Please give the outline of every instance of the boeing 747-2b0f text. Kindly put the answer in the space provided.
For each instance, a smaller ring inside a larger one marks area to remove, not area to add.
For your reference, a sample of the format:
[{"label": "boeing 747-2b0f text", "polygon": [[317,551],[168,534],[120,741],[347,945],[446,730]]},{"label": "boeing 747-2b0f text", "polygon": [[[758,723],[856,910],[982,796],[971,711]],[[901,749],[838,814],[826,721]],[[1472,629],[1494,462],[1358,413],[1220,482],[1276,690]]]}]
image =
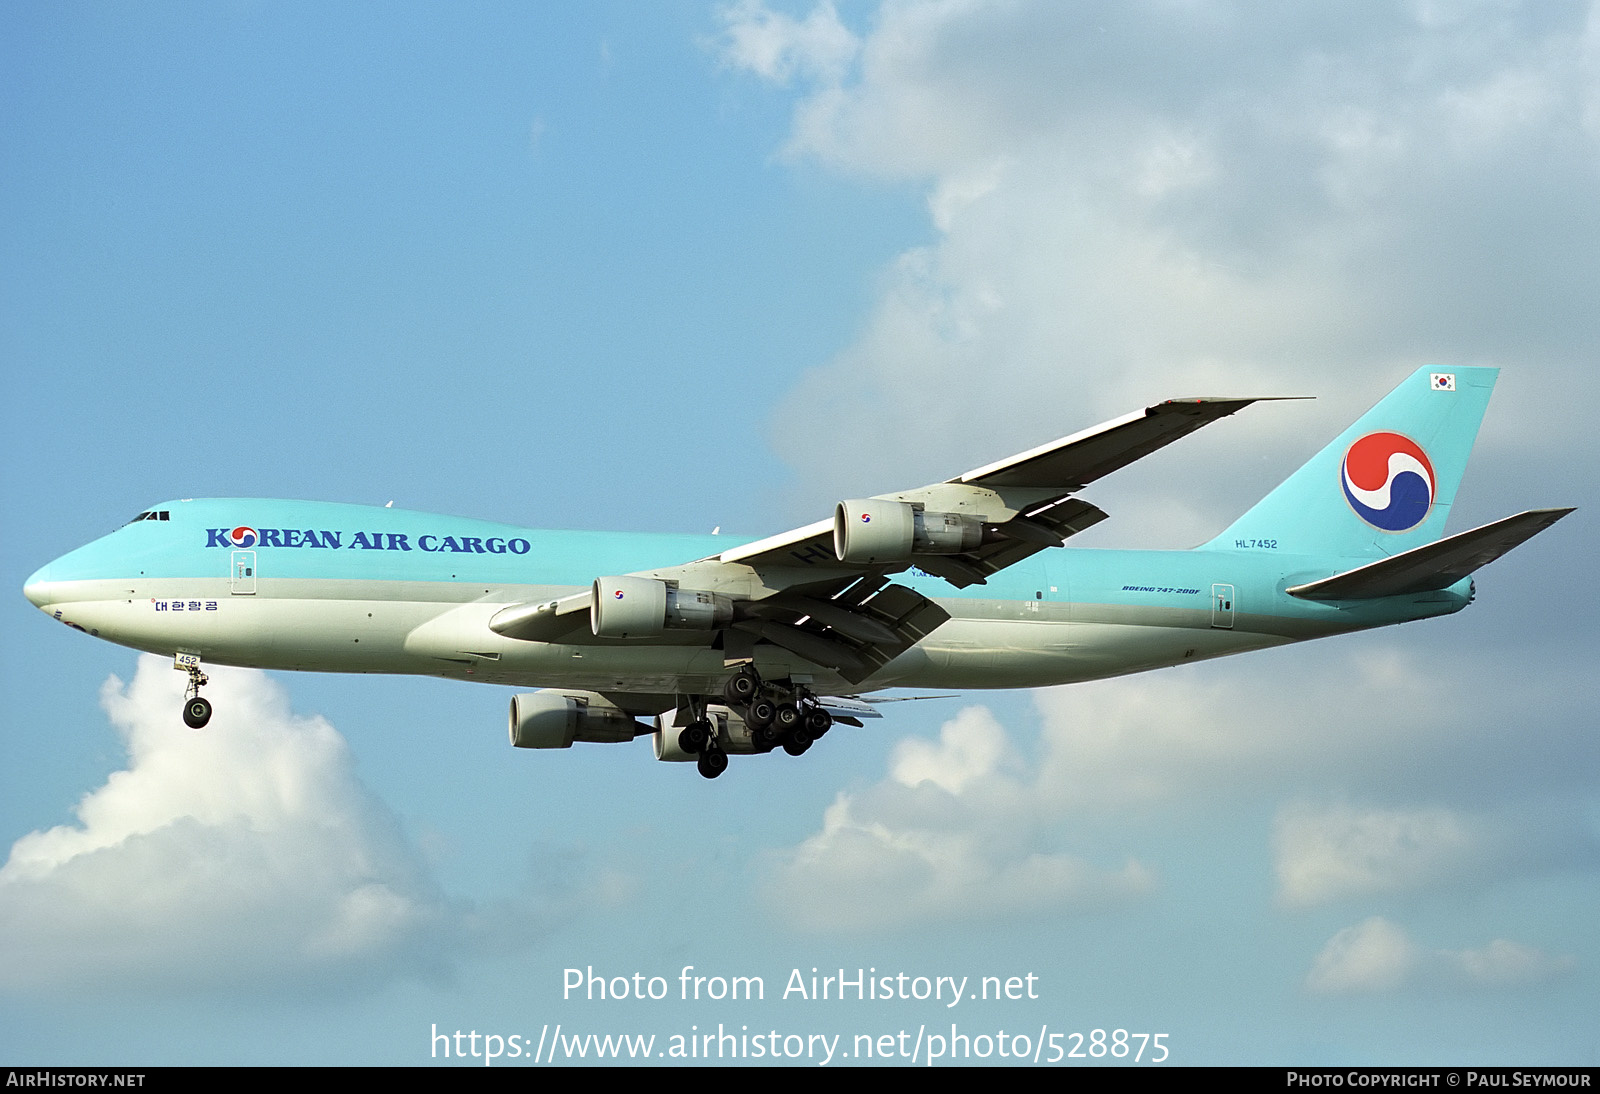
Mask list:
[{"label": "boeing 747-2b0f text", "polygon": [[1572,510],[1531,510],[1446,538],[1440,537],[1498,372],[1494,368],[1421,369],[1214,540],[1189,551],[1056,549],[1107,514],[1075,495],[1090,483],[1256,400],[1245,398],[1173,399],[931,486],[839,502],[830,518],[769,538],[730,546],[726,537],[545,531],[384,508],[276,500],[193,500],[162,503],[118,530],[50,563],[29,578],[24,594],[47,614],[85,633],[174,659],[190,680],[182,717],[197,729],[212,715],[202,691],[206,663],[298,670],[423,674],[540,689],[511,698],[510,738],[517,747],[550,749],[652,736],[657,759],[697,762],[701,775],[717,777],[734,754],[805,751],[834,725],[879,716],[864,694],[889,688],[1025,688],[1097,679],[1456,612],[1474,599],[1472,574]]}]

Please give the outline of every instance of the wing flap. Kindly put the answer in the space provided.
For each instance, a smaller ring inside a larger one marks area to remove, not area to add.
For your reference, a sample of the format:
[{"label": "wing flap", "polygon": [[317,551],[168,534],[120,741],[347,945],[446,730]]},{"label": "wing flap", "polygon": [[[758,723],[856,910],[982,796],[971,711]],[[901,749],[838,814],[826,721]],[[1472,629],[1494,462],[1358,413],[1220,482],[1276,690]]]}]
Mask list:
[{"label": "wing flap", "polygon": [[746,609],[751,617],[734,624],[735,629],[770,642],[835,671],[852,683],[861,681],[921,640],[949,618],[948,612],[920,593],[879,576],[850,582],[833,597],[825,598],[793,591],[780,593]]},{"label": "wing flap", "polygon": [[853,684],[871,674],[871,669],[849,644],[793,625],[763,620],[734,623],[734,628],[748,633],[795,653],[809,661],[835,671]]},{"label": "wing flap", "polygon": [[858,698],[842,696],[821,696],[818,704],[837,720],[851,719],[850,724],[860,727],[860,719],[884,717],[874,705]]},{"label": "wing flap", "polygon": [[914,562],[923,569],[937,574],[959,588],[985,583],[988,577],[1050,546],[1061,546],[1066,539],[1108,518],[1108,514],[1094,505],[1077,498],[1067,497],[1052,501],[1021,516],[994,526],[997,538],[961,555],[949,556],[917,555]]},{"label": "wing flap", "polygon": [[1318,600],[1363,599],[1445,589],[1523,543],[1573,511],[1572,507],[1528,511],[1320,580],[1290,587],[1285,592],[1303,599]]}]

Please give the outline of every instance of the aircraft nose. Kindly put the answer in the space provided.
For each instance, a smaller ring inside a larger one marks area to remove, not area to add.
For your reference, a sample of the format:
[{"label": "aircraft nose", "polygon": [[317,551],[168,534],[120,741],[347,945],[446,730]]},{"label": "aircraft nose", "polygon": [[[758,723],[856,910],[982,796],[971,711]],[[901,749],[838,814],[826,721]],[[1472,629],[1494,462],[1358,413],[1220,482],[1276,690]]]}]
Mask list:
[{"label": "aircraft nose", "polygon": [[23,591],[26,598],[37,607],[46,610],[50,601],[51,584],[49,572],[51,567],[47,565],[41,568],[29,577],[25,583]]}]

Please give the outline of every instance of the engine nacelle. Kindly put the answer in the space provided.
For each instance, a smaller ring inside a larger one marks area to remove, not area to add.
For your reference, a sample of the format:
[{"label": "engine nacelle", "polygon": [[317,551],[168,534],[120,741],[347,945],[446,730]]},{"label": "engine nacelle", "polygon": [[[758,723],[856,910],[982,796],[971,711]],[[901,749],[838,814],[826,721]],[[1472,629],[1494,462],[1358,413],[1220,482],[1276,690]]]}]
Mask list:
[{"label": "engine nacelle", "polygon": [[836,507],[834,526],[834,543],[836,556],[840,561],[869,564],[902,561],[910,557],[914,545],[915,527],[915,511],[910,504],[874,499],[845,500]]},{"label": "engine nacelle", "polygon": [[511,700],[509,720],[511,744],[521,748],[568,748],[576,741],[603,743],[629,742],[647,728],[599,694],[579,691],[564,692],[551,689],[544,690],[514,695]]},{"label": "engine nacelle", "polygon": [[634,577],[600,577],[594,581],[591,606],[591,630],[596,637],[629,638],[658,636],[668,629],[711,630],[731,622],[733,614],[732,602],[728,597],[710,592],[677,589],[660,580]]},{"label": "engine nacelle", "polygon": [[907,503],[880,499],[843,500],[835,509],[834,542],[836,557],[841,561],[862,564],[907,561],[914,553],[952,554],[973,549],[981,544],[983,536],[982,519],[950,513],[927,512]]},{"label": "engine nacelle", "polygon": [[914,551],[918,553],[943,554],[956,554],[976,548],[983,542],[983,523],[981,519],[952,513],[918,511],[915,515]]},{"label": "engine nacelle", "polygon": [[[711,724],[711,738],[726,752],[732,754],[747,754],[758,751],[751,731],[741,715],[725,706],[712,704],[707,707],[707,718]],[[675,709],[657,716],[653,742],[654,753],[657,760],[673,762],[697,761],[699,754],[686,752],[678,743],[679,735],[688,723],[688,712]]]}]

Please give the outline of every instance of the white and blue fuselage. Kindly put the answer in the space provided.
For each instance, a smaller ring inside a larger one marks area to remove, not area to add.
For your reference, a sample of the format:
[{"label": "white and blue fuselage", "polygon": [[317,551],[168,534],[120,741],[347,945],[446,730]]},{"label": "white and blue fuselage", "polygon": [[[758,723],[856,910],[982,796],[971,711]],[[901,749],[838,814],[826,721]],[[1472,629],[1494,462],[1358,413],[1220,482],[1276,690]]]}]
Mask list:
[{"label": "white and blue fuselage", "polygon": [[[599,639],[583,633],[558,642],[528,642],[496,635],[487,622],[507,606],[582,593],[597,573],[632,573],[680,565],[728,549],[728,537],[537,530],[394,509],[302,501],[228,499],[167,502],[135,521],[44,566],[27,581],[26,597],[60,621],[112,642],[159,654],[192,653],[209,662],[258,668],[432,675],[521,686],[715,693],[726,673],[723,655],[690,631],[672,641]],[[1332,561],[1287,554],[1265,541],[1251,548],[1174,551],[1065,549],[1043,551],[965,590],[915,571],[898,579],[946,609],[951,619],[864,681],[850,685],[780,647],[761,647],[763,675],[813,677],[818,689],[861,692],[884,688],[1016,688],[1079,682],[1458,611],[1470,600],[1470,580],[1443,590],[1372,600],[1318,602],[1287,595],[1286,588],[1335,573]]]}]

